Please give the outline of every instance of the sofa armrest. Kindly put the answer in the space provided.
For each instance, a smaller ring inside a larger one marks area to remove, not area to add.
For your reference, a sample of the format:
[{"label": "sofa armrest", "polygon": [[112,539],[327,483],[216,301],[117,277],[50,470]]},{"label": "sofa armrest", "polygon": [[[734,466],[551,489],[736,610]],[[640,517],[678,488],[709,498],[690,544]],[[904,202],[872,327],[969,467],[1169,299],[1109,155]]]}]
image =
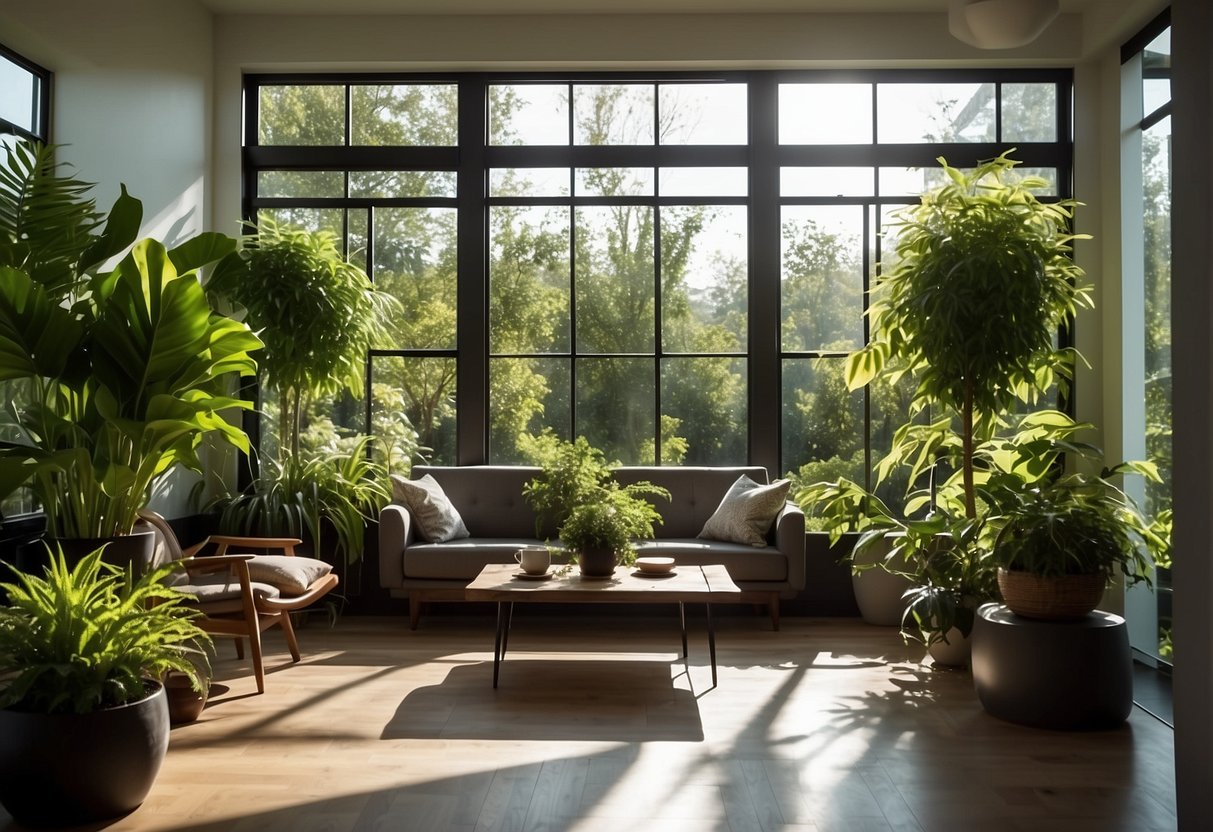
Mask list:
[{"label": "sofa armrest", "polygon": [[806,581],[806,550],[805,517],[802,511],[796,504],[788,502],[774,521],[773,542],[776,548],[788,558],[788,581],[790,588],[798,592],[804,589]]},{"label": "sofa armrest", "polygon": [[378,533],[379,549],[379,563],[380,585],[384,588],[399,588],[403,586],[404,575],[403,568],[403,553],[406,547],[412,543],[414,538],[414,531],[410,513],[404,506],[397,504],[389,504],[380,512]]}]

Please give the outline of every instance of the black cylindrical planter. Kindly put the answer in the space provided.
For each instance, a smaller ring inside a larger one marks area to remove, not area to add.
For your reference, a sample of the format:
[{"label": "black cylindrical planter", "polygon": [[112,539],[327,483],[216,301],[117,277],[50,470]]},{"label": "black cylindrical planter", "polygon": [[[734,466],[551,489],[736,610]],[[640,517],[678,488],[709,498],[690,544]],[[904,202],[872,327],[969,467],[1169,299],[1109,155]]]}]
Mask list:
[{"label": "black cylindrical planter", "polygon": [[124,568],[129,564],[134,564],[136,574],[140,574],[148,569],[152,562],[155,542],[155,532],[150,526],[140,523],[131,534],[105,538],[88,539],[78,538],[47,539],[47,543],[53,548],[57,545],[61,547],[70,566],[78,563],[83,557],[104,545],[107,546],[102,556],[103,562]]},{"label": "black cylindrical planter", "polygon": [[604,547],[592,547],[579,552],[578,559],[581,575],[587,578],[606,578],[612,576],[618,560],[616,553],[613,549]]},{"label": "black cylindrical planter", "polygon": [[144,801],[164,760],[169,740],[169,718],[164,687],[154,684],[154,692],[138,702],[85,714],[43,714],[0,709],[0,802],[19,823],[31,826],[66,826],[112,818],[132,811]]}]

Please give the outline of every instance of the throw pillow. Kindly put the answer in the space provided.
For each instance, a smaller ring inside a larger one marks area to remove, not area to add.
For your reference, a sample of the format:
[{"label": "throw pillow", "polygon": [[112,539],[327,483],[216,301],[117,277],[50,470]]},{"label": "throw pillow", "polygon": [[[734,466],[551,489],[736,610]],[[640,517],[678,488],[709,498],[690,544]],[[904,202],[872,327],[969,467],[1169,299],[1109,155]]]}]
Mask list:
[{"label": "throw pillow", "polygon": [[275,587],[284,595],[299,595],[306,591],[313,582],[330,573],[333,567],[323,561],[307,557],[276,555],[257,555],[247,561],[248,572],[252,581],[268,584]]},{"label": "throw pillow", "polygon": [[775,518],[784,507],[790,484],[789,480],[780,480],[768,485],[761,485],[743,474],[730,488],[698,536],[700,538],[747,544],[759,547],[766,546],[766,536]]},{"label": "throw pillow", "polygon": [[440,543],[459,538],[466,538],[470,535],[460,515],[445,494],[439,483],[431,475],[427,474],[416,480],[408,480],[398,475],[392,475],[394,501],[404,505],[417,523],[421,536],[430,542]]}]

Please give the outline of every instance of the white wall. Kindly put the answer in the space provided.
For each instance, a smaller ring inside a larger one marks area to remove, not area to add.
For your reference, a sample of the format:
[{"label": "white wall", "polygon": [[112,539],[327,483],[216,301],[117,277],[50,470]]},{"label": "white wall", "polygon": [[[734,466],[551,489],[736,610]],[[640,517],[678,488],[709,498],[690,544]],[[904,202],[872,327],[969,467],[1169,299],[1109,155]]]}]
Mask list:
[{"label": "white wall", "polygon": [[[98,184],[94,192],[99,207],[107,210],[119,193],[119,182],[144,203],[144,219],[140,236],[154,236],[170,245],[210,228],[210,134],[212,91],[212,16],[193,0],[107,0],[102,4],[80,0],[39,0],[0,4],[0,38],[6,46],[53,72],[51,140],[63,147],[59,158],[75,166],[76,176]],[[191,513],[186,497],[193,481],[189,476],[172,477],[155,502],[155,507],[170,517]]]},{"label": "white wall", "polygon": [[103,4],[81,0],[39,0],[0,4],[0,39],[9,47],[53,72],[52,141],[65,146],[61,157],[76,166],[79,177],[99,184],[95,192],[99,206],[107,208],[118,194],[120,181],[145,204],[143,234],[172,242],[210,227],[208,173],[210,166],[209,126],[211,121],[212,51],[212,17],[193,0],[108,0]]}]

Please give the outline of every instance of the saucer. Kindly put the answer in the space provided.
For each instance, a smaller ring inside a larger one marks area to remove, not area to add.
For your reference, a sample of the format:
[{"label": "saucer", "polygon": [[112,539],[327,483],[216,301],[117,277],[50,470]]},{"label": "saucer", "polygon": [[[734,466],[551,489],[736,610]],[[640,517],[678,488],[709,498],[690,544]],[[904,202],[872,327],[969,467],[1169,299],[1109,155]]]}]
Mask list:
[{"label": "saucer", "polygon": [[537,574],[532,574],[520,571],[512,574],[512,577],[517,579],[535,581],[541,581],[550,579],[554,577],[554,573],[548,572]]},{"label": "saucer", "polygon": [[650,575],[671,574],[675,565],[675,559],[671,557],[641,557],[636,560],[635,564],[640,572]]},{"label": "saucer", "polygon": [[678,574],[675,570],[671,569],[667,571],[659,572],[645,571],[641,569],[637,569],[630,574],[635,577],[649,579],[656,579],[658,580],[672,577]]}]

